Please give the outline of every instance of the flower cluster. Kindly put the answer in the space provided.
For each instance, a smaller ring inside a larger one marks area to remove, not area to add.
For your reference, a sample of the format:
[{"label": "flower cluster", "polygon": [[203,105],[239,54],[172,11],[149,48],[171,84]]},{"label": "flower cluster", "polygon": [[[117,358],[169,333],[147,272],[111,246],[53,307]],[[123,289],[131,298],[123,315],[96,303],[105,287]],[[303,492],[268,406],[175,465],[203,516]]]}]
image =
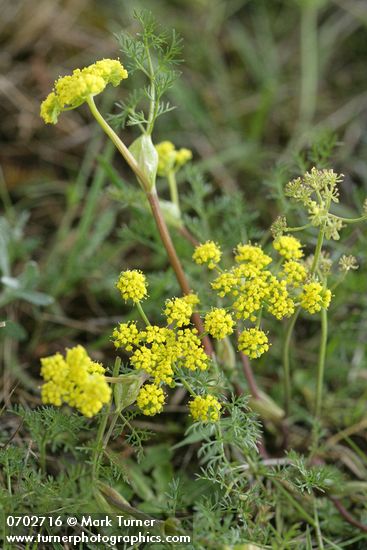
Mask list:
[{"label": "flower cluster", "polygon": [[64,111],[76,108],[93,96],[102,92],[109,83],[116,87],[122,80],[127,78],[128,74],[122,65],[119,60],[103,59],[91,65],[82,69],[75,69],[72,74],[62,77],[55,81],[54,89],[41,104],[40,114],[46,123],[57,124],[59,114]]},{"label": "flower cluster", "polygon": [[263,331],[256,328],[251,328],[243,331],[240,335],[238,341],[239,346],[239,350],[242,351],[251,358],[257,358],[269,350],[269,346],[268,339],[266,335]]},{"label": "flower cluster", "polygon": [[[167,323],[164,327],[148,324],[140,331],[136,322],[121,323],[113,330],[112,337],[115,346],[124,350],[130,357],[130,364],[135,370],[144,372],[149,379],[139,392],[136,403],[143,414],[151,416],[162,412],[165,400],[162,385],[174,386],[177,379],[187,371],[193,372],[208,370],[210,363],[209,357],[205,352],[197,330],[190,325],[190,321],[194,308],[199,302],[199,297],[195,294],[190,294],[181,298],[174,298],[166,301],[164,311]],[[126,271],[121,274],[116,286],[121,292],[123,298],[139,302],[146,294],[146,284],[143,273],[132,271]],[[231,317],[225,310],[217,309],[210,312],[207,319],[211,329],[220,338],[233,331],[233,321]],[[205,422],[219,420],[220,403],[212,409],[207,404],[206,413],[202,411],[200,419],[205,417]]]},{"label": "flower cluster", "polygon": [[273,246],[275,250],[277,250],[279,254],[288,260],[294,259],[295,260],[299,259],[303,257],[303,252],[301,246],[301,244],[299,240],[292,236],[287,235],[283,235],[273,240]]},{"label": "flower cluster", "polygon": [[129,352],[133,350],[133,346],[137,346],[140,342],[140,335],[137,327],[136,322],[130,322],[128,323],[120,323],[119,326],[114,329],[112,336],[114,343],[116,348],[121,347],[125,349]]},{"label": "flower cluster", "polygon": [[[273,247],[282,257],[274,266],[272,259],[260,246],[249,243],[239,244],[234,251],[234,266],[224,271],[218,265],[222,254],[221,249],[212,241],[199,245],[194,252],[193,258],[197,263],[208,264],[210,268],[215,268],[218,274],[210,283],[212,288],[220,298],[226,298],[229,305],[225,308],[217,308],[207,313],[204,319],[205,330],[215,338],[223,338],[233,332],[234,320],[246,325],[239,338],[238,349],[253,359],[257,358],[270,349],[267,335],[259,328],[264,311],[281,321],[294,314],[296,306],[300,305],[310,313],[317,313],[322,308],[328,308],[332,293],[322,286],[310,272],[306,262],[301,261],[304,255],[301,242],[293,236],[278,234],[273,243]],[[251,322],[257,325],[251,327]]]},{"label": "flower cluster", "polygon": [[195,421],[200,421],[204,423],[213,422],[218,422],[220,415],[221,405],[217,399],[212,395],[208,395],[204,396],[196,396],[189,404],[190,412],[192,416]]},{"label": "flower cluster", "polygon": [[147,295],[147,284],[145,275],[141,271],[137,270],[126,270],[121,273],[117,282],[116,287],[120,290],[122,298],[126,301],[131,300],[135,303],[142,301]]},{"label": "flower cluster", "polygon": [[206,242],[196,247],[193,256],[193,260],[198,264],[207,264],[208,269],[214,269],[219,262],[222,254],[220,249],[218,245],[212,241],[206,241]]},{"label": "flower cluster", "polygon": [[120,328],[116,328],[113,334],[115,345],[123,349],[128,352],[132,352],[130,359],[130,363],[135,369],[144,371],[151,376],[156,384],[164,383],[172,386],[175,372],[178,368],[184,368],[191,371],[200,370],[206,370],[209,365],[209,360],[202,346],[201,341],[197,334],[197,330],[193,328],[188,328],[182,329],[176,328],[160,327],[155,325],[151,325],[137,334],[134,333],[133,338],[127,339],[123,342],[119,335]]},{"label": "flower cluster", "polygon": [[163,390],[155,384],[145,384],[140,390],[137,399],[137,404],[140,409],[145,415],[149,416],[153,416],[161,412],[163,408],[165,402],[165,398]]},{"label": "flower cluster", "polygon": [[230,270],[221,272],[211,283],[212,288],[217,292],[220,297],[232,296],[234,300],[230,307],[238,320],[247,320],[255,322],[260,311],[265,308],[271,314],[278,319],[291,316],[294,310],[294,302],[288,290],[286,281],[280,280],[267,268],[272,261],[271,257],[264,253],[261,247],[250,244],[239,244],[235,250],[235,264]]},{"label": "flower cluster", "polygon": [[168,324],[176,323],[177,327],[182,327],[189,324],[193,311],[193,307],[192,296],[194,295],[190,295],[180,298],[174,298],[166,301],[166,306],[164,312],[165,316],[166,314]]},{"label": "flower cluster", "polygon": [[238,263],[245,263],[249,265],[255,266],[260,269],[265,267],[270,264],[272,260],[270,256],[266,255],[260,247],[249,244],[238,244],[235,253],[235,261]]},{"label": "flower cluster", "polygon": [[189,149],[183,148],[177,150],[172,142],[168,141],[164,141],[156,145],[156,149],[158,154],[158,167],[157,172],[159,176],[163,177],[167,177],[171,172],[175,173],[185,164],[192,159],[192,153]]},{"label": "flower cluster", "polygon": [[287,195],[303,205],[307,212],[311,224],[316,227],[325,227],[325,238],[339,240],[339,233],[343,226],[343,222],[341,218],[329,212],[331,203],[339,203],[339,193],[338,186],[343,178],[342,174],[337,174],[332,170],[319,170],[313,167],[310,172],[306,172],[303,177],[298,177],[287,184],[285,191]]},{"label": "flower cluster", "polygon": [[104,405],[110,401],[111,395],[111,390],[106,381],[104,374],[105,370],[102,365],[91,360],[86,351],[83,347],[79,345],[66,351],[65,359],[60,353],[47,357],[41,359],[41,374],[45,381],[41,389],[42,403],[60,406],[64,403],[76,408],[86,417],[91,417],[97,414]]},{"label": "flower cluster", "polygon": [[219,340],[224,338],[228,336],[233,333],[234,321],[231,314],[226,312],[225,308],[214,308],[206,314],[204,321],[204,326],[206,331],[214,338]]},{"label": "flower cluster", "polygon": [[317,281],[306,283],[303,287],[302,292],[300,296],[300,302],[301,306],[307,311],[312,314],[319,312],[323,308],[327,309],[329,307],[331,299],[331,292],[329,289],[325,288]]},{"label": "flower cluster", "polygon": [[284,263],[283,268],[282,275],[285,279],[287,284],[292,285],[296,288],[300,287],[307,277],[307,270],[305,266],[299,262],[293,260],[289,260]]}]

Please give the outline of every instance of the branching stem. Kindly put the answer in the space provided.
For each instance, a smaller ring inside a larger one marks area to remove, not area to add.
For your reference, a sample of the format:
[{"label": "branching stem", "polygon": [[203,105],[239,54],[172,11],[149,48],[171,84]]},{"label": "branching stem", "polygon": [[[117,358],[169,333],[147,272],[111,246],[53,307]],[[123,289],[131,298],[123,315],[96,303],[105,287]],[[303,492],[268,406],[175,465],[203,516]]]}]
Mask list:
[{"label": "branching stem", "polygon": [[[190,288],[186,277],[174,246],[160,207],[159,201],[155,188],[151,189],[151,185],[146,176],[141,170],[135,159],[128,149],[118,136],[105,120],[95,105],[92,95],[88,97],[87,103],[95,119],[115,145],[137,177],[146,193],[162,242],[166,250],[168,257],[180,286],[185,295],[190,294]],[[205,351],[211,357],[214,353],[212,345],[208,336],[204,336],[202,340]],[[199,333],[203,334],[203,325],[200,316],[195,312],[192,317],[194,323]]]}]

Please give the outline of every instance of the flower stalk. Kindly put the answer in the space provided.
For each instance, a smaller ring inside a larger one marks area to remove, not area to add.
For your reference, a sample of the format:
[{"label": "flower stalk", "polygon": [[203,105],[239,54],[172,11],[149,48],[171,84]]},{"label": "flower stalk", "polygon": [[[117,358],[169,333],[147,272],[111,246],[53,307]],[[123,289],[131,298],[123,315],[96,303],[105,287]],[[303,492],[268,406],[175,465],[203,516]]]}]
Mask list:
[{"label": "flower stalk", "polygon": [[[146,193],[147,198],[163,244],[166,250],[168,258],[170,262],[182,291],[185,295],[190,294],[191,290],[185,274],[173,243],[166,223],[163,216],[155,188],[151,189],[151,184],[126,146],[106,121],[98,110],[92,97],[90,96],[87,101],[89,107],[95,119],[107,135],[113,142],[118,150],[126,161],[137,177]],[[212,345],[208,336],[203,336],[202,342],[206,352],[210,357],[214,353]],[[200,335],[204,332],[202,323],[199,314],[193,313],[193,321]]]}]

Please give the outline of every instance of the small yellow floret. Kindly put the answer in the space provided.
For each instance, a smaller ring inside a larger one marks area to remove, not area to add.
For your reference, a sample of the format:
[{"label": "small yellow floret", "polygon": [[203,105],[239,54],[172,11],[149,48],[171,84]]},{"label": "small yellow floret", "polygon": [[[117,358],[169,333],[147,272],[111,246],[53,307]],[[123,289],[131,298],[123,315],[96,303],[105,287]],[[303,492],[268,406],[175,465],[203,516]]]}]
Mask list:
[{"label": "small yellow floret", "polygon": [[131,364],[138,370],[143,370],[152,376],[157,384],[161,383],[172,384],[173,378],[172,360],[170,354],[167,349],[167,347],[162,344],[153,343],[151,348],[144,345],[137,349],[133,354],[131,358]]},{"label": "small yellow floret", "polygon": [[282,276],[285,277],[287,283],[291,285],[296,288],[297,288],[306,280],[307,276],[307,271],[304,265],[296,261],[292,260],[289,260],[284,263],[283,267]]},{"label": "small yellow floret", "polygon": [[267,298],[267,310],[275,317],[279,320],[290,316],[294,313],[295,307],[294,302],[290,296],[287,289],[287,284],[285,280],[279,281],[275,276],[271,276],[269,280],[268,286],[269,294]]},{"label": "small yellow floret", "polygon": [[188,149],[184,148],[177,150],[172,142],[168,141],[164,141],[156,145],[156,149],[158,154],[158,165],[157,172],[159,176],[163,177],[167,177],[170,172],[175,172],[185,164],[192,158],[192,152]]},{"label": "small yellow floret", "polygon": [[272,260],[270,256],[266,255],[260,247],[249,244],[238,244],[235,253],[235,261],[239,263],[245,262],[249,262],[260,268],[266,267]]},{"label": "small yellow floret", "polygon": [[104,374],[105,370],[103,366],[93,361],[82,346],[77,346],[67,350],[65,359],[60,353],[41,359],[41,373],[46,382],[41,389],[41,394],[43,403],[57,406],[61,406],[64,402],[78,409],[84,416],[91,417],[98,413],[103,406],[110,401],[111,395],[111,390],[106,381]]},{"label": "small yellow floret", "polygon": [[266,335],[262,330],[255,328],[251,328],[243,331],[239,337],[238,342],[238,349],[246,354],[250,358],[254,359],[260,357],[261,355],[269,350],[269,346],[268,339]]},{"label": "small yellow floret", "polygon": [[209,358],[205,352],[199,337],[198,337],[196,329],[183,329],[182,331],[178,331],[175,351],[177,359],[178,366],[186,368],[193,371],[198,370],[206,370],[209,365]]},{"label": "small yellow floret", "polygon": [[221,404],[219,402],[214,396],[210,395],[204,396],[196,396],[193,400],[189,402],[189,406],[190,412],[192,416],[195,421],[199,421],[205,423],[213,423],[218,421],[220,417]]},{"label": "small yellow floret", "polygon": [[185,297],[180,298],[174,298],[166,301],[166,306],[164,310],[164,314],[166,315],[168,324],[175,323],[179,327],[189,324],[193,311],[193,307],[189,300]]},{"label": "small yellow floret", "polygon": [[302,258],[303,254],[301,242],[293,236],[286,235],[282,235],[273,241],[273,246],[275,250],[277,250],[280,255],[284,257],[288,260],[294,259],[296,260]]},{"label": "small yellow floret", "polygon": [[111,84],[116,87],[124,79],[128,79],[128,73],[119,60],[113,59],[103,59],[98,61],[85,69],[92,74],[102,77],[107,84]]},{"label": "small yellow floret", "polygon": [[176,167],[179,168],[183,166],[185,164],[190,160],[192,159],[192,151],[186,148],[182,148],[176,151]]},{"label": "small yellow floret", "polygon": [[214,308],[206,314],[204,321],[204,325],[205,329],[213,338],[218,339],[222,339],[229,335],[233,333],[234,320],[230,314],[226,312],[226,310],[222,308]]},{"label": "small yellow floret", "polygon": [[56,124],[58,119],[58,115],[65,110],[73,109],[81,105],[91,97],[96,95],[102,92],[109,83],[116,87],[123,79],[128,78],[128,73],[121,64],[119,60],[104,59],[82,69],[75,69],[71,75],[67,75],[56,80],[54,84],[54,89],[42,103],[41,106],[40,115],[46,123],[51,123]]},{"label": "small yellow floret", "polygon": [[62,110],[59,99],[53,91],[47,97],[41,104],[40,115],[44,120],[46,124],[56,124],[58,120],[58,117]]},{"label": "small yellow floret", "polygon": [[117,282],[116,287],[120,290],[122,298],[126,301],[131,300],[136,303],[142,301],[147,295],[147,283],[145,275],[139,270],[126,270],[121,273]]},{"label": "small yellow floret", "polygon": [[271,274],[267,271],[261,271],[257,277],[250,278],[240,285],[237,300],[232,304],[236,312],[236,317],[239,319],[252,319],[255,312],[259,311],[261,308],[270,291],[269,286],[268,279]]},{"label": "small yellow floret", "polygon": [[222,273],[215,279],[211,283],[211,287],[217,292],[220,297],[223,297],[230,293],[237,295],[239,290],[236,290],[236,286],[240,283],[240,278],[235,272],[231,270],[232,271],[225,271]]},{"label": "small yellow floret", "polygon": [[172,331],[169,329],[164,327],[160,327],[156,325],[148,325],[144,331],[140,333],[140,336],[143,341],[150,344],[155,343],[159,344],[167,342],[170,336],[172,336]]},{"label": "small yellow floret", "polygon": [[116,348],[121,347],[128,351],[132,351],[133,347],[139,345],[141,338],[137,327],[136,322],[129,322],[127,323],[120,323],[119,326],[114,329],[112,336],[113,341]]},{"label": "small yellow floret", "polygon": [[204,243],[199,245],[196,247],[192,257],[194,261],[198,264],[207,264],[209,269],[214,269],[219,262],[221,258],[222,253],[220,247],[214,242],[209,240]]},{"label": "small yellow floret", "polygon": [[139,393],[136,401],[137,405],[144,415],[153,416],[161,412],[163,408],[165,402],[165,398],[163,390],[155,384],[145,384],[141,389]]},{"label": "small yellow floret", "polygon": [[301,306],[307,311],[312,314],[319,312],[323,308],[327,309],[329,307],[332,295],[330,290],[324,288],[319,282],[315,281],[314,282],[306,283],[303,287],[302,292],[300,296],[300,302]]}]

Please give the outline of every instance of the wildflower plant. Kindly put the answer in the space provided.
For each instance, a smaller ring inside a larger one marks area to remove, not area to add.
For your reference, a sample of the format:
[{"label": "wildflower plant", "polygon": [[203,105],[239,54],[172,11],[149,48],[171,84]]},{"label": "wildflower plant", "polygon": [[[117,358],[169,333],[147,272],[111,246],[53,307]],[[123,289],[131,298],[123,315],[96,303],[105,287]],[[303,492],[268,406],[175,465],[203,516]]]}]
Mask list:
[{"label": "wildflower plant", "polygon": [[[290,349],[294,328],[300,314],[320,318],[321,326],[314,401],[311,449],[315,449],[320,436],[318,429],[321,419],[328,324],[328,312],[337,291],[332,263],[323,250],[327,240],[339,240],[344,226],[367,220],[367,214],[348,219],[334,212],[333,207],[339,200],[339,185],[343,177],[332,170],[313,168],[287,185],[284,192],[302,211],[308,222],[294,228],[283,215],[273,222],[271,243],[264,239],[239,241],[232,252],[210,238],[198,243],[184,225],[175,175],[193,156],[187,148],[177,148],[169,141],[153,144],[154,125],[158,117],[170,111],[173,107],[162,98],[178,76],[177,66],[181,59],[181,42],[175,33],[160,32],[150,14],[135,14],[143,29],[135,38],[125,34],[118,35],[124,65],[118,60],[104,59],[57,80],[52,91],[42,104],[41,115],[46,123],[56,123],[60,114],[86,104],[94,117],[133,171],[149,205],[162,242],[182,292],[182,296],[171,296],[159,306],[159,321],[150,320],[144,309],[149,299],[149,276],[138,269],[124,269],[115,284],[122,301],[135,309],[137,319],[120,322],[111,332],[111,339],[117,353],[115,364],[109,368],[93,361],[81,345],[67,350],[65,357],[59,353],[41,360],[41,374],[44,379],[41,394],[44,403],[59,407],[66,403],[88,418],[98,415],[99,429],[91,460],[93,479],[99,478],[107,445],[120,421],[131,429],[129,411],[151,417],[163,413],[177,387],[186,392],[186,408],[191,423],[184,441],[203,442],[199,455],[204,466],[200,476],[214,487],[215,510],[227,510],[232,528],[239,518],[248,518],[258,496],[265,498],[269,484],[295,509],[312,529],[318,532],[317,514],[303,509],[283,484],[279,469],[268,471],[264,465],[267,457],[257,419],[249,409],[248,400],[233,382],[234,378],[224,369],[220,357],[221,345],[236,351],[238,359],[233,366],[242,365],[254,406],[264,421],[270,420],[273,429],[285,415],[287,423],[293,407]],[[189,272],[195,266],[206,286],[204,300],[190,283],[172,241],[158,193],[157,176],[167,179],[178,227],[194,246]],[[279,346],[273,331],[274,323],[284,324],[283,371],[276,373],[283,383],[284,411],[260,389],[253,371],[259,359],[271,355],[273,345]],[[147,84],[118,104],[119,112],[105,120],[94,100],[108,85],[119,86],[129,75],[133,79],[139,70]],[[327,471],[316,472],[299,459],[292,457],[278,464],[297,470],[300,480],[297,490],[324,490]],[[141,133],[128,148],[120,137],[126,125],[134,126]],[[355,257],[343,255],[338,263],[344,276],[358,267]],[[202,499],[197,507],[199,518],[211,518],[214,510]],[[97,489],[116,503],[120,497],[110,488]],[[316,232],[316,246],[310,246],[309,236]],[[247,472],[253,477],[250,484],[243,472]]]}]

